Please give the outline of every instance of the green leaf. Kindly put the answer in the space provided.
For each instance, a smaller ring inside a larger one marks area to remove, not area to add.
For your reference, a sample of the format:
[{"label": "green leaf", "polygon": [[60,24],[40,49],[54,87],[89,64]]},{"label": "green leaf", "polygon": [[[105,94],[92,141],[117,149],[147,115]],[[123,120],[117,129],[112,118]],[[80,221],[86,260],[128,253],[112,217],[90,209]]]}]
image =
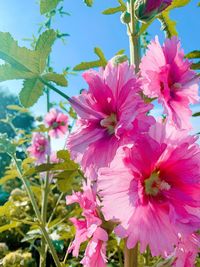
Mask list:
[{"label": "green leaf", "polygon": [[196,117],[200,116],[200,112],[196,112],[198,113],[195,113],[191,116]]},{"label": "green leaf", "polygon": [[11,230],[10,229],[18,227],[21,223],[17,222],[11,222],[11,223],[1,226],[0,227],[0,233],[1,233],[7,230]]},{"label": "green leaf", "polygon": [[26,108],[30,107],[36,103],[39,98],[43,93],[44,84],[38,79],[36,77],[35,79],[31,79],[27,80],[24,81],[23,87],[19,95],[20,100],[22,105]]},{"label": "green leaf", "polygon": [[170,11],[176,8],[179,8],[184,6],[188,4],[191,0],[173,0],[172,4],[164,11],[158,16],[158,18],[161,22],[161,29],[165,31],[167,35],[168,38],[171,38],[173,36],[177,36],[178,34],[176,28],[176,21],[171,20],[170,15],[169,16]]},{"label": "green leaf", "polygon": [[13,169],[15,170],[9,169],[11,170],[7,170],[5,174],[0,180],[0,185],[2,185],[6,183],[7,181],[15,179],[18,177],[18,173],[17,170]]},{"label": "green leaf", "polygon": [[119,51],[114,54],[116,55],[122,55],[126,52],[124,51],[126,50],[123,49],[119,50]]},{"label": "green leaf", "polygon": [[49,73],[47,73],[42,76],[42,78],[43,78],[48,81],[51,81],[55,83],[60,86],[67,86],[68,84],[68,83],[64,75],[63,74],[59,74],[51,72]]},{"label": "green leaf", "polygon": [[72,107],[70,107],[69,112],[68,112],[71,118],[76,119],[77,119],[77,115],[75,111],[74,111]]},{"label": "green leaf", "polygon": [[200,6],[200,1],[198,4],[199,8]]},{"label": "green leaf", "polygon": [[50,29],[51,30],[47,30],[40,35],[36,44],[35,50],[37,51],[40,64],[40,73],[44,71],[46,65],[46,61],[51,51],[51,48],[55,41],[57,36],[56,32],[54,30]]},{"label": "green leaf", "polygon": [[103,11],[102,14],[106,15],[110,15],[120,12],[122,12],[127,11],[125,10],[127,9],[122,6],[116,6],[118,7],[109,8]]},{"label": "green leaf", "polygon": [[172,4],[166,9],[167,11],[171,10],[175,8],[179,8],[184,6],[190,3],[192,1],[190,0],[173,0]]},{"label": "green leaf", "polygon": [[166,12],[162,12],[160,16],[159,14],[159,17],[158,17],[161,22],[161,29],[166,32],[168,38],[171,38],[173,36],[177,36],[178,34],[176,30],[176,22],[170,19],[169,12],[170,11],[164,11]]},{"label": "green leaf", "polygon": [[42,133],[47,132],[49,131],[49,127],[48,129],[44,124],[39,124],[37,128],[31,131],[36,132],[41,132],[39,133],[44,132]]},{"label": "green leaf", "polygon": [[14,155],[16,150],[16,146],[13,144],[11,142],[8,138],[7,134],[0,134],[0,153],[8,153],[10,155]]},{"label": "green leaf", "polygon": [[93,3],[93,0],[84,0],[84,2],[88,7],[92,7]]},{"label": "green leaf", "polygon": [[61,0],[40,0],[40,12],[42,15],[51,11],[55,9],[56,9],[57,6]]},{"label": "green leaf", "polygon": [[101,66],[101,63],[98,59],[97,61],[87,62],[82,62],[74,67],[73,70],[76,71],[80,71],[89,69],[99,67]]},{"label": "green leaf", "polygon": [[116,7],[112,7],[107,9],[102,12],[102,14],[106,15],[110,15],[114,14],[118,12],[125,12],[127,10],[126,5],[122,0],[118,0],[118,1],[120,5]]},{"label": "green leaf", "polygon": [[147,31],[148,28],[152,23],[155,19],[154,17],[153,19],[149,21],[146,23],[142,23],[139,31],[137,34],[139,36],[143,34],[143,33]]},{"label": "green leaf", "polygon": [[6,106],[7,109],[12,110],[19,111],[17,112],[23,113],[27,113],[28,111],[28,109],[22,107],[17,105],[10,105]]},{"label": "green leaf", "polygon": [[102,63],[102,66],[106,66],[107,62],[107,61],[102,50],[100,48],[96,47],[95,46],[94,51],[99,58]]},{"label": "green leaf", "polygon": [[196,50],[195,50],[191,52],[186,55],[185,57],[191,59],[200,58],[200,51]]},{"label": "green leaf", "polygon": [[55,177],[57,180],[57,184],[60,191],[65,193],[73,189],[73,190],[77,189],[75,187],[79,184],[79,180],[75,178],[79,175],[77,171],[75,170],[76,171],[70,170],[66,170],[68,171],[64,171],[56,175]]},{"label": "green leaf", "polygon": [[9,201],[8,201],[2,206],[0,206],[0,217],[6,216],[9,217],[11,208],[13,207],[13,203]]},{"label": "green leaf", "polygon": [[191,66],[191,68],[194,70],[199,70],[200,68],[200,61],[196,63],[193,63]]},{"label": "green leaf", "polygon": [[22,71],[24,74],[24,72],[28,72],[39,73],[39,69],[38,56],[36,52],[28,49],[24,47],[19,47],[18,44],[9,33],[0,32],[0,58],[13,66],[12,67]]},{"label": "green leaf", "polygon": [[36,229],[28,231],[24,237],[21,241],[22,242],[30,242],[35,240],[36,239],[41,238],[41,236],[42,234],[40,229]]},{"label": "green leaf", "polygon": [[2,64],[4,65],[0,65],[0,82],[8,80],[18,79],[22,79],[33,78],[37,76],[38,75],[32,72],[26,71],[25,71],[18,69],[14,68],[9,64]]},{"label": "green leaf", "polygon": [[73,161],[70,159],[70,155],[68,151],[64,150],[61,150],[57,152],[57,158],[63,162],[55,163],[49,163],[38,165],[30,169],[23,174],[26,176],[30,176],[35,174],[38,173],[49,171],[66,171],[73,172],[78,170],[79,168],[78,164],[77,164]]},{"label": "green leaf", "polygon": [[101,66],[105,67],[107,63],[107,61],[101,49],[97,47],[95,47],[94,50],[95,54],[99,57],[99,60],[97,60],[89,62],[82,62],[74,67],[73,70],[78,71],[84,70],[92,68],[101,67]]},{"label": "green leaf", "polygon": [[67,170],[70,169],[70,170],[72,169],[74,170],[79,168],[79,165],[72,160],[71,160],[69,152],[66,150],[61,150],[57,152],[57,158],[64,161],[65,165],[66,163]]}]

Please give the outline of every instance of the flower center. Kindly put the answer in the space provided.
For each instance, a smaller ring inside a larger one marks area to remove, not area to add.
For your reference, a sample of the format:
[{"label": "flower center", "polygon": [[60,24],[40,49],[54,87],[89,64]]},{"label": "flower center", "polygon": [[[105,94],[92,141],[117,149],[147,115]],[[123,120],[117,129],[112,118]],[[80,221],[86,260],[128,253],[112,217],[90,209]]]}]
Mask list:
[{"label": "flower center", "polygon": [[144,183],[145,191],[146,194],[152,196],[156,196],[160,191],[167,190],[168,190],[172,187],[165,181],[160,179],[159,174],[161,173],[158,171],[154,171],[148,179],[146,179]]},{"label": "flower center", "polygon": [[52,127],[54,129],[58,127],[60,125],[56,122],[53,122]]},{"label": "flower center", "polygon": [[105,128],[107,128],[109,134],[113,134],[115,131],[115,127],[117,123],[117,119],[116,114],[112,113],[111,114],[111,115],[106,118],[101,120],[100,123],[101,126]]},{"label": "flower center", "polygon": [[39,145],[41,146],[37,147],[37,151],[40,152],[44,152],[45,150],[45,146],[43,145]]}]

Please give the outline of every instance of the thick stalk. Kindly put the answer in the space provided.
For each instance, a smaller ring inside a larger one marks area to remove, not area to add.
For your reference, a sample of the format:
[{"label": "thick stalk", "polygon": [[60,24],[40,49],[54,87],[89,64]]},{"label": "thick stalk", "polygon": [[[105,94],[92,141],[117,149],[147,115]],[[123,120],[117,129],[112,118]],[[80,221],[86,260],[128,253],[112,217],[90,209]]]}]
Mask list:
[{"label": "thick stalk", "polygon": [[[50,175],[48,171],[46,173],[46,178],[44,184],[44,185],[42,188],[42,203],[41,214],[44,226],[45,224],[46,226],[47,218],[47,213],[48,201],[49,189],[49,185]],[[40,263],[40,267],[45,267],[46,265],[47,248],[46,243],[44,237],[42,237],[41,240],[41,244]],[[50,110],[50,90],[47,86],[46,90],[47,102],[47,112],[51,111]],[[48,56],[47,65],[48,68],[50,65],[50,56]],[[51,140],[49,134],[48,136],[48,141],[50,145]],[[50,161],[50,158],[48,155],[47,160],[47,165]],[[51,24],[51,20],[50,18],[50,22]]]},{"label": "thick stalk", "polygon": [[[137,267],[138,265],[138,245],[136,245],[134,249],[130,249],[130,251],[126,246],[125,244],[124,253],[124,267]],[[126,245],[126,242],[125,243]]]},{"label": "thick stalk", "polygon": [[[140,50],[140,38],[137,33],[138,33],[139,29],[139,22],[135,19],[134,14],[134,0],[130,0],[127,4],[128,9],[127,7],[129,13],[130,13],[131,20],[127,28],[128,36],[129,36],[130,56],[130,61],[131,65],[135,65],[135,69],[136,73],[139,71],[140,57],[141,59]],[[129,250],[126,245],[126,241],[128,240],[125,240],[124,253],[124,266],[127,267],[138,267],[138,243],[134,248]]]},{"label": "thick stalk", "polygon": [[130,54],[130,60],[131,64],[134,64],[136,69],[136,71],[137,73],[139,69],[140,59],[140,37],[138,36],[139,26],[139,22],[135,19],[134,14],[134,0],[130,0],[127,7],[128,11],[130,14],[131,20],[128,26],[128,30],[127,28],[129,38]]},{"label": "thick stalk", "polygon": [[12,158],[14,159],[17,169],[19,178],[21,179],[23,183],[28,196],[31,202],[32,206],[37,218],[38,224],[40,228],[45,240],[48,245],[50,251],[56,265],[56,267],[62,267],[62,265],[60,262],[54,247],[49,237],[46,229],[43,223],[43,221],[34,195],[30,188],[29,182],[24,178],[22,173],[20,164],[19,163],[15,157]]}]

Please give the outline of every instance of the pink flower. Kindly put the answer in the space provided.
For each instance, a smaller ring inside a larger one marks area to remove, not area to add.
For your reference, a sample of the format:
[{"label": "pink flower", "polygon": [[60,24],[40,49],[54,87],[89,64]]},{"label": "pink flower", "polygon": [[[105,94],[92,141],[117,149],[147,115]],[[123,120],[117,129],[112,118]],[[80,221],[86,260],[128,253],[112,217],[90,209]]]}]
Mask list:
[{"label": "pink flower", "polygon": [[158,14],[167,8],[172,2],[172,0],[136,0],[135,3],[135,14],[138,20],[140,20],[146,22],[150,20]]},{"label": "pink flower", "polygon": [[67,146],[70,151],[73,158],[80,163],[87,177],[91,179],[96,179],[96,173],[99,167],[108,166],[109,162],[112,160],[119,145],[125,142],[129,137],[133,138],[139,132],[148,130],[149,125],[154,122],[153,118],[145,114],[152,108],[152,104],[145,104],[138,93],[140,86],[135,76],[133,67],[129,67],[127,62],[118,65],[114,65],[110,61],[104,70],[102,69],[98,72],[91,70],[84,73],[83,76],[89,85],[89,90],[84,92],[74,99],[83,107],[80,108],[74,104],[74,108],[80,117],[79,122],[79,128],[69,137]]},{"label": "pink flower", "polygon": [[152,41],[146,54],[142,59],[140,67],[142,77],[144,82],[143,86],[145,94],[150,97],[158,97],[158,101],[164,106],[164,111],[168,116],[171,121],[173,121],[178,128],[185,129],[191,127],[189,120],[192,113],[189,107],[189,104],[197,103],[199,99],[198,94],[198,79],[195,78],[195,72],[190,69],[191,63],[186,59],[185,61],[183,52],[180,48],[180,43],[176,36],[171,39],[167,39],[162,47],[159,43],[158,38]]},{"label": "pink flower", "polygon": [[83,210],[83,213],[84,219],[71,218],[72,222],[76,228],[76,235],[74,240],[72,244],[69,249],[69,252],[73,251],[73,256],[78,257],[80,247],[81,243],[85,242],[85,241],[89,240],[85,253],[84,257],[81,262],[85,267],[106,267],[106,242],[108,238],[107,232],[101,227],[102,221],[99,217],[97,209],[98,207],[95,194],[89,186],[84,186],[84,190],[83,193],[75,193],[71,196],[66,197],[67,204],[71,204],[77,202]]},{"label": "pink flower", "polygon": [[52,137],[58,138],[66,134],[68,130],[68,116],[64,114],[60,111],[56,109],[51,109],[49,113],[46,114],[45,118],[45,122],[48,127],[50,127],[49,134]]},{"label": "pink flower", "polygon": [[174,131],[170,130],[170,134],[163,132],[166,131],[166,126],[159,124],[150,128],[150,134],[144,134],[140,136],[133,145],[120,147],[116,155],[109,168],[103,168],[99,170],[98,185],[102,199],[103,206],[102,211],[106,220],[114,220],[120,223],[115,229],[116,234],[123,238],[127,238],[127,248],[133,248],[139,241],[141,252],[143,252],[148,244],[153,256],[161,255],[165,257],[173,252],[175,245],[178,245],[180,233],[184,237],[199,229],[200,221],[199,211],[200,199],[200,150],[193,137],[185,136],[185,132],[177,132],[177,139]]},{"label": "pink flower", "polygon": [[176,252],[172,255],[175,257],[175,261],[173,265],[173,266],[178,267],[194,267],[196,258],[199,252],[200,242],[200,237],[195,234],[193,234],[188,237],[183,239],[182,241],[181,237],[179,243],[175,251]]},{"label": "pink flower", "polygon": [[32,139],[32,143],[30,147],[27,150],[33,158],[34,157],[37,161],[37,163],[42,163],[46,161],[46,156],[50,154],[50,145],[47,138],[42,134],[40,133],[33,133]]}]

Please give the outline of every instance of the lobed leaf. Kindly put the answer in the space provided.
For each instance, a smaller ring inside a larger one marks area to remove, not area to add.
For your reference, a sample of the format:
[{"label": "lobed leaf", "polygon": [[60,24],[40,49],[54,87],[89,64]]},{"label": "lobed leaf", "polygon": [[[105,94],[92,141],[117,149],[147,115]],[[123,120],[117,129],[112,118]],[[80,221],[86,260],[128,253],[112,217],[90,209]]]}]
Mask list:
[{"label": "lobed leaf", "polygon": [[200,116],[200,112],[196,112],[198,113],[195,113],[191,116],[196,117]]},{"label": "lobed leaf", "polygon": [[68,84],[68,83],[64,75],[63,74],[59,74],[51,72],[49,73],[47,73],[42,76],[42,78],[43,78],[48,81],[51,81],[55,83],[60,86],[67,86]]},{"label": "lobed leaf", "polygon": [[172,4],[165,10],[171,10],[175,8],[179,8],[184,6],[190,3],[192,1],[190,0],[173,0]]},{"label": "lobed leaf", "polygon": [[11,170],[7,170],[5,174],[0,180],[0,185],[2,185],[6,183],[7,181],[16,179],[18,177],[18,173],[17,170],[13,169],[9,169]]},{"label": "lobed leaf", "polygon": [[8,153],[10,155],[14,155],[16,150],[16,146],[13,144],[12,144],[7,135],[8,134],[0,134],[0,153]]},{"label": "lobed leaf", "polygon": [[61,0],[40,0],[40,12],[42,15],[51,11],[55,9],[56,9],[57,6]]},{"label": "lobed leaf", "polygon": [[110,15],[120,12],[122,12],[127,11],[125,10],[127,9],[122,6],[116,6],[118,7],[109,8],[103,11],[102,14],[106,15]]},{"label": "lobed leaf", "polygon": [[153,19],[149,21],[146,23],[142,23],[138,33],[136,34],[139,36],[143,34],[143,33],[147,31],[148,28],[152,23],[155,19],[154,17]]},{"label": "lobed leaf", "polygon": [[92,0],[84,0],[84,2],[88,7],[92,7],[94,1]]},{"label": "lobed leaf", "polygon": [[32,72],[26,71],[12,67],[11,65],[6,63],[7,64],[0,65],[0,82],[9,80],[18,79],[24,79],[33,78],[39,75]]},{"label": "lobed leaf", "polygon": [[23,84],[23,87],[19,95],[20,101],[22,105],[26,108],[30,107],[34,104],[36,103],[39,98],[43,93],[44,84],[37,78],[33,79],[25,80]]},{"label": "lobed leaf", "polygon": [[17,41],[16,42],[10,34],[11,33],[0,32],[0,58],[8,63],[14,68],[19,70],[23,72],[28,72],[39,73],[39,71],[38,56],[36,52],[28,49],[24,47],[19,47]]},{"label": "lobed leaf", "polygon": [[78,183],[76,177],[79,175],[77,171],[75,170],[76,171],[66,170],[68,171],[64,171],[56,175],[55,177],[57,180],[57,184],[60,191],[65,193],[72,189],[72,187],[74,191],[76,189],[75,187],[77,184]]},{"label": "lobed leaf", "polygon": [[196,63],[193,63],[191,66],[191,68],[194,70],[200,70],[200,61]]},{"label": "lobed leaf", "polygon": [[158,17],[161,22],[161,29],[166,32],[168,38],[171,38],[173,36],[177,36],[178,34],[176,28],[176,22],[170,19],[169,12],[170,11],[163,11],[165,12],[161,12],[163,13]]},{"label": "lobed leaf", "polygon": [[21,113],[27,113],[28,111],[28,109],[22,107],[17,105],[8,105],[6,108],[8,109],[17,111]]},{"label": "lobed leaf", "polygon": [[40,69],[40,73],[42,73],[44,70],[46,65],[46,61],[51,51],[52,46],[54,43],[56,39],[57,35],[55,31],[51,29],[47,30],[40,35],[36,44],[35,50],[37,51],[38,55]]},{"label": "lobed leaf", "polygon": [[200,58],[200,51],[199,50],[195,50],[191,52],[186,55],[185,57],[191,59]]},{"label": "lobed leaf", "polygon": [[89,62],[82,62],[74,67],[73,70],[77,71],[86,70],[92,68],[101,67],[101,66],[105,67],[107,63],[107,61],[102,50],[100,48],[96,47],[94,49],[95,54],[99,57],[99,60],[97,60]]},{"label": "lobed leaf", "polygon": [[118,1],[120,5],[116,7],[112,7],[107,9],[102,12],[102,14],[106,15],[110,15],[114,14],[118,12],[125,12],[127,10],[126,5],[123,1],[124,0],[118,0]]},{"label": "lobed leaf", "polygon": [[0,233],[1,233],[5,231],[10,230],[10,229],[18,227],[21,223],[17,222],[11,222],[11,223],[1,226],[0,227]]}]

